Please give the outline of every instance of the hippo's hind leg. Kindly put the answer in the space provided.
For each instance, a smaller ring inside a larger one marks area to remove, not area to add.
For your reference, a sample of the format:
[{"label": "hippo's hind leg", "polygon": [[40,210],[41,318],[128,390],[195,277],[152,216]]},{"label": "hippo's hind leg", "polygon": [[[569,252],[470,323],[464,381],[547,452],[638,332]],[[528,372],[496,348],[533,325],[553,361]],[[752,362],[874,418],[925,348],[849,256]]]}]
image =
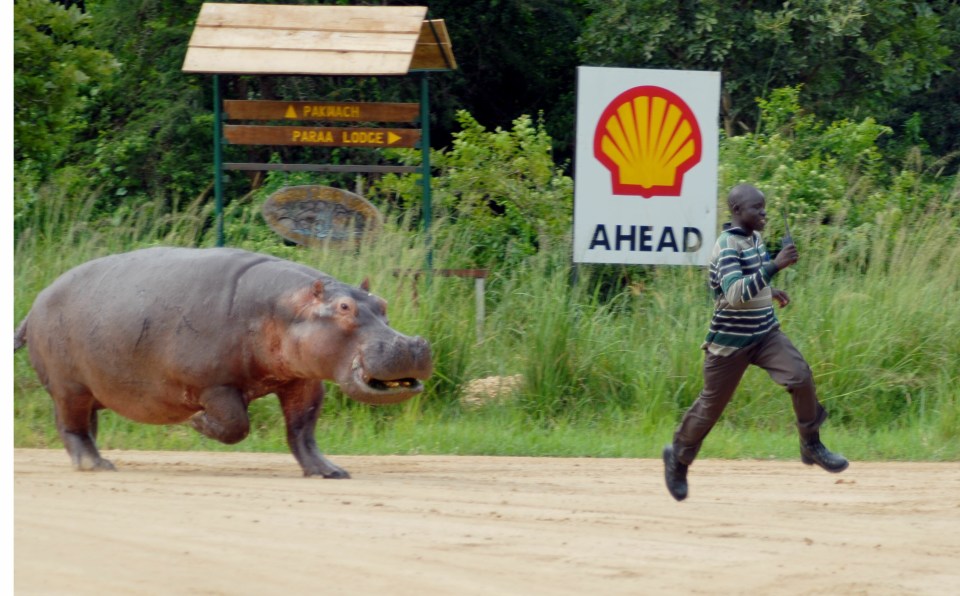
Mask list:
[{"label": "hippo's hind leg", "polygon": [[351,477],[348,472],[332,463],[319,452],[315,439],[315,427],[322,406],[324,394],[323,381],[316,380],[292,383],[277,392],[285,419],[287,430],[287,441],[294,456],[302,468],[305,476],[314,476],[318,475],[328,478],[342,479]]},{"label": "hippo's hind leg", "polygon": [[98,410],[99,406],[89,392],[79,391],[72,393],[57,391],[54,395],[56,423],[59,434],[71,459],[74,469],[83,471],[106,470],[115,470],[114,465],[108,460],[101,457],[96,445]]},{"label": "hippo's hind leg", "polygon": [[192,427],[206,436],[227,444],[234,444],[242,440],[248,435],[250,426],[247,405],[242,393],[234,388],[223,386],[206,388],[200,393],[199,402],[203,409],[188,419]]}]

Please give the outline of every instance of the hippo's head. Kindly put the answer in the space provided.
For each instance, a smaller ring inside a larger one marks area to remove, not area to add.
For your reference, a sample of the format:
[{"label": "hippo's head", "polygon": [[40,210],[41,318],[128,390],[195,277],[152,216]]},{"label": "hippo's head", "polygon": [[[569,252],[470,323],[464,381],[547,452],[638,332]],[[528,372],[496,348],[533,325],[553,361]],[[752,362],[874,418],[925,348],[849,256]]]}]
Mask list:
[{"label": "hippo's head", "polygon": [[329,278],[315,281],[311,286],[293,293],[293,317],[282,338],[284,365],[301,378],[321,378],[336,381],[346,395],[358,401],[375,404],[399,403],[423,391],[422,381],[432,374],[432,359],[428,342],[422,338],[407,336],[390,327],[386,315],[386,301],[370,293],[367,279],[357,288]]}]

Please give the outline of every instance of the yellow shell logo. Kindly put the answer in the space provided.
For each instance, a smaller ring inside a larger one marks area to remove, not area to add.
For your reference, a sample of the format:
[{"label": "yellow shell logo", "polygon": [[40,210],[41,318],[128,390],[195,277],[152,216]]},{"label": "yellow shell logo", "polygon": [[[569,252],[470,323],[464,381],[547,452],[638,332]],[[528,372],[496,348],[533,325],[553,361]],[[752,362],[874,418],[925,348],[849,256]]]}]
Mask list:
[{"label": "yellow shell logo", "polygon": [[684,174],[700,161],[702,141],[699,125],[691,109],[680,97],[668,90],[657,86],[639,86],[622,93],[609,104],[601,116],[595,132],[594,155],[611,173],[614,195],[637,195],[647,198],[658,196],[680,196]]}]

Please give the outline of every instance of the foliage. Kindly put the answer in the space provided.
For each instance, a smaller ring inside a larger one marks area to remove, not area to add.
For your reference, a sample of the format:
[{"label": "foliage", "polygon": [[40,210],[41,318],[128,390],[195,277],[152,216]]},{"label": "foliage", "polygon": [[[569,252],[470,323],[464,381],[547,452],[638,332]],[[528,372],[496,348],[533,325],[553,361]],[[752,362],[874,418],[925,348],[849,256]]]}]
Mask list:
[{"label": "foliage", "polygon": [[[488,131],[466,112],[461,110],[457,117],[462,129],[454,134],[453,147],[433,152],[431,162],[440,171],[431,184],[437,217],[445,223],[432,230],[437,245],[463,247],[448,266],[514,267],[539,250],[558,246],[568,236],[572,214],[572,181],[554,164],[550,139],[541,122],[534,123],[530,117],[523,116],[514,120],[512,130],[497,129]],[[371,189],[406,208],[420,206],[422,194],[418,175],[396,176],[386,176]],[[408,162],[419,162],[419,153],[406,153]]]},{"label": "foliage", "polygon": [[[774,221],[780,222],[787,215],[793,220],[811,220],[839,225],[841,234],[855,235],[883,220],[897,221],[905,215],[919,213],[940,202],[952,179],[928,175],[922,150],[915,148],[917,160],[904,163],[898,170],[888,166],[881,153],[881,140],[892,131],[869,116],[858,122],[843,119],[827,123],[800,107],[800,87],[774,90],[768,100],[760,100],[761,122],[758,132],[725,139],[721,143],[721,188],[729,188],[744,181],[756,184],[766,192]],[[783,229],[778,225],[769,237],[777,238]]]},{"label": "foliage", "polygon": [[[663,0],[586,0],[589,15],[579,39],[580,56],[586,63],[635,67],[716,70],[724,74],[722,112],[728,137],[752,129],[757,121],[754,98],[765,97],[770,89],[803,84],[807,94],[805,107],[827,121],[864,113],[883,121],[893,116],[899,104],[926,90],[959,62],[955,52],[956,33],[944,24],[955,23],[960,9],[954,2],[909,2],[905,0],[858,0],[850,2],[819,0],[798,3],[670,2]],[[958,146],[954,140],[940,150]]]},{"label": "foliage", "polygon": [[431,102],[443,116],[438,119],[447,133],[441,139],[456,130],[456,111],[465,110],[490,127],[508,127],[513,120],[524,114],[544,113],[544,125],[554,142],[558,154],[572,156],[574,139],[574,71],[578,63],[574,42],[586,15],[581,0],[434,0],[428,4],[432,18],[444,18],[451,37],[459,70],[449,77],[439,77],[437,99]]},{"label": "foliage", "polygon": [[802,111],[798,99],[800,88],[775,89],[769,100],[761,100],[761,131],[727,139],[721,145],[723,150],[722,187],[727,188],[739,183],[749,181],[762,187],[770,198],[775,211],[789,212],[795,218],[825,217],[832,220],[844,215],[850,227],[855,227],[887,205],[875,205],[877,185],[886,173],[877,146],[878,139],[891,131],[869,117],[859,122],[841,120],[827,124],[811,114]]},{"label": "foliage", "polygon": [[82,112],[85,105],[100,92],[119,65],[110,53],[95,47],[90,27],[91,18],[74,6],[67,7],[45,0],[18,0],[14,5],[14,157],[22,174],[44,176],[63,155],[76,133],[83,128]]},{"label": "foliage", "polygon": [[946,158],[960,151],[960,141],[955,131],[960,120],[960,105],[956,91],[960,86],[960,19],[960,4],[950,0],[940,0],[928,3],[934,13],[941,16],[940,29],[945,45],[954,50],[949,58],[949,69],[934,78],[928,88],[904,97],[895,105],[887,122],[902,134],[887,140],[890,147],[884,152],[909,158],[913,148],[918,146],[938,157]]},{"label": "foliage", "polygon": [[134,2],[115,2],[108,0],[86,1],[87,8],[94,17],[94,32],[100,44],[124,61],[124,66],[109,89],[87,111],[90,127],[74,149],[75,159],[100,181],[104,191],[99,209],[108,211],[122,204],[150,203],[157,196],[177,197],[188,200],[198,196],[210,185],[212,177],[212,119],[211,102],[206,96],[207,77],[186,76],[181,69],[193,23],[202,1],[139,0]]}]

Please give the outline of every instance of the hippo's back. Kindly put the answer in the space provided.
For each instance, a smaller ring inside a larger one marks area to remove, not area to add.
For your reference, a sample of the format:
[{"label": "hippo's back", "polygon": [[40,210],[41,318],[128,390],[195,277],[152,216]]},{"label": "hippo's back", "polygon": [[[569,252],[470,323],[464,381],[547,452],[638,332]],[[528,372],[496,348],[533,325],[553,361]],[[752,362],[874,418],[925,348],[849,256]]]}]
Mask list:
[{"label": "hippo's back", "polygon": [[155,316],[175,315],[181,318],[194,314],[210,317],[229,317],[248,310],[251,306],[248,282],[255,278],[259,286],[257,295],[269,300],[284,284],[263,284],[264,278],[278,282],[290,277],[291,272],[303,272],[295,277],[306,279],[309,268],[273,257],[236,249],[222,248],[202,249],[158,247],[103,257],[80,265],[63,274],[38,296],[30,315],[31,322],[46,309],[55,309],[57,313],[120,322],[131,316],[138,320],[145,312]]},{"label": "hippo's back", "polygon": [[195,249],[162,247],[145,249],[96,259],[64,273],[38,296],[27,319],[26,338],[34,364],[42,378],[60,376],[62,382],[76,382],[87,385],[171,383],[170,370],[182,377],[211,377],[239,366],[245,342],[259,318],[271,312],[281,294],[322,274],[308,267],[269,256],[228,248]]}]

